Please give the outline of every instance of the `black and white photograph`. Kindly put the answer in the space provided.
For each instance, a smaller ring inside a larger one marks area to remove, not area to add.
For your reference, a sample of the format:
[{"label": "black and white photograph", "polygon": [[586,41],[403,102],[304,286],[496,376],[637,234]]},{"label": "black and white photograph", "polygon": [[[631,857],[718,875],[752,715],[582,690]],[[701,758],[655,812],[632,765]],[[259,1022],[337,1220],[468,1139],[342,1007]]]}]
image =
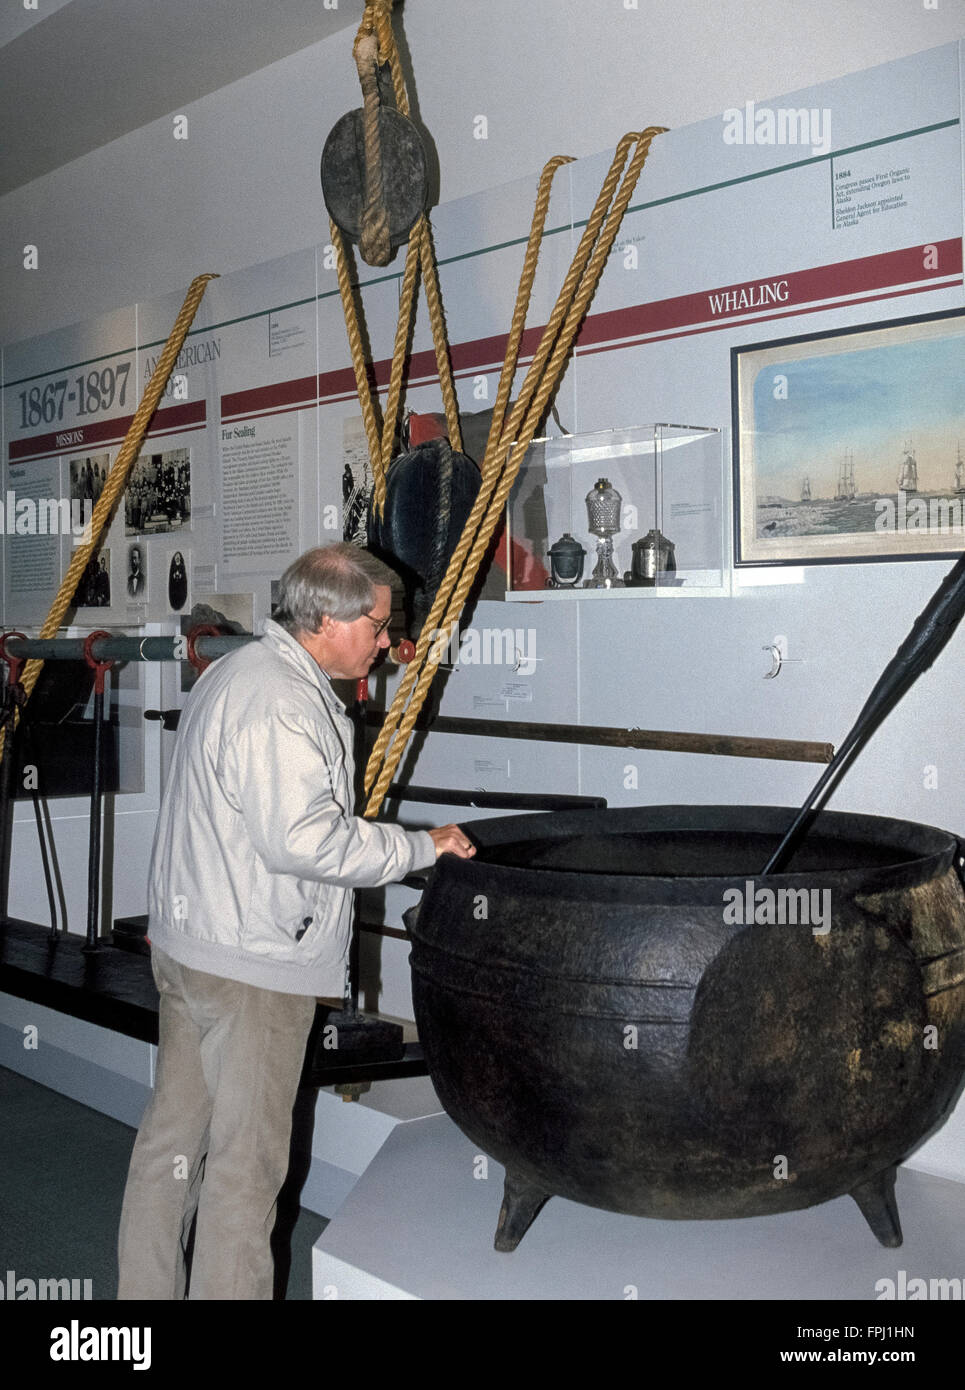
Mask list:
[{"label": "black and white photograph", "polygon": [[184,553],[179,550],[172,555],[168,572],[168,602],[171,609],[176,612],[180,611],[184,606],[187,600],[188,588],[187,564]]},{"label": "black and white photograph", "polygon": [[361,545],[366,545],[368,510],[373,484],[373,477],[362,417],[354,416],[345,419],[343,423],[343,463],[341,487],[342,503],[343,539]]},{"label": "black and white photograph", "polygon": [[148,578],[146,562],[146,548],[141,542],[128,546],[127,554],[126,589],[128,600],[140,603],[146,602],[148,595]]},{"label": "black and white photograph", "polygon": [[72,503],[76,501],[80,503],[80,515],[84,518],[87,514],[87,504],[93,509],[100,497],[110,469],[110,457],[108,453],[72,458],[69,465],[70,475],[70,499]]},{"label": "black and white photograph", "polygon": [[191,473],[190,450],[181,447],[166,452],[143,452],[134,464],[125,493],[125,535],[150,535],[190,529],[191,503]]},{"label": "black and white photograph", "polygon": [[77,608],[103,608],[111,606],[111,552],[109,548],[96,552],[89,561],[81,578],[75,602]]}]

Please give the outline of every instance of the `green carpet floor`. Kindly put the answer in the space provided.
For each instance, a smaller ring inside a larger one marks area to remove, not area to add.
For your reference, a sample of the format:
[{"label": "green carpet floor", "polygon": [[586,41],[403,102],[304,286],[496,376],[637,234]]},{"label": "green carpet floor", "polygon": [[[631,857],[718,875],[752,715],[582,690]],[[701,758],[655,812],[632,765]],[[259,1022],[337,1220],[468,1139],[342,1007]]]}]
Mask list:
[{"label": "green carpet floor", "polygon": [[[94,1300],[114,1300],[117,1286],[116,1239],[123,1193],[135,1130],[4,1068],[0,1068],[0,1281],[12,1270],[16,1277],[91,1279]],[[311,1300],[311,1249],[327,1222],[317,1214],[294,1206],[283,1193],[275,1244],[279,1284],[287,1283],[287,1300]]]}]

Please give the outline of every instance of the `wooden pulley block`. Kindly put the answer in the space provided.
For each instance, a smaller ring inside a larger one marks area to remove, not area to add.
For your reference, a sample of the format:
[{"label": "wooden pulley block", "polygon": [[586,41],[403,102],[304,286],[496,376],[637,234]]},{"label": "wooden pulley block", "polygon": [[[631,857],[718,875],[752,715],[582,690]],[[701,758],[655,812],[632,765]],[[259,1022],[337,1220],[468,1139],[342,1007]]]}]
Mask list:
[{"label": "wooden pulley block", "polygon": [[[429,195],[426,153],[421,136],[413,122],[382,100],[378,114],[382,161],[382,192],[389,225],[389,235],[393,253],[406,241],[412,228],[426,209]],[[366,181],[364,110],[359,108],[345,114],[330,131],[321,156],[320,175],[324,201],[330,216],[345,236],[357,244],[360,238]],[[380,94],[383,89],[383,81],[380,73]]]}]

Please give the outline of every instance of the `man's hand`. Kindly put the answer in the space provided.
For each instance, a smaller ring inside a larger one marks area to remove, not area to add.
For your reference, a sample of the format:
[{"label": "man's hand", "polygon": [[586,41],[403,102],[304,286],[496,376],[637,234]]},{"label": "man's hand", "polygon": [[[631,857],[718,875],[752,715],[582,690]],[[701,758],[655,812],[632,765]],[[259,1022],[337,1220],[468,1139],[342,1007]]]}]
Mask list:
[{"label": "man's hand", "polygon": [[428,830],[435,845],[437,859],[443,853],[452,853],[462,858],[472,858],[475,853],[475,848],[459,825],[451,824],[442,827]]}]

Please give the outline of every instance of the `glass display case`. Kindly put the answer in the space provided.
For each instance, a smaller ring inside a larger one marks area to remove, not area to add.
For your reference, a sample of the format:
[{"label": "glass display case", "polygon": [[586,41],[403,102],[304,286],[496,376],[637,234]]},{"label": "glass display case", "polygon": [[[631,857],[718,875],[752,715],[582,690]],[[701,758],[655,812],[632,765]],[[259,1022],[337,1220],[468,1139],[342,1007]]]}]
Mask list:
[{"label": "glass display case", "polygon": [[656,424],[534,441],[524,459],[507,504],[507,599],[554,599],[713,595],[725,594],[724,470],[721,431],[715,428]]}]

